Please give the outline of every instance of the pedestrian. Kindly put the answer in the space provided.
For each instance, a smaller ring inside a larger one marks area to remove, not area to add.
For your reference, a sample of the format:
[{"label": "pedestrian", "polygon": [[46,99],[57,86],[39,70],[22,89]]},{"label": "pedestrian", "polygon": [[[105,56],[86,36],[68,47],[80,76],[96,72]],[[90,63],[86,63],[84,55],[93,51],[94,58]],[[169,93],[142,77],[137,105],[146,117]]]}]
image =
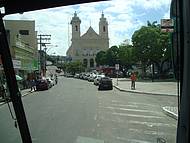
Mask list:
[{"label": "pedestrian", "polygon": [[135,84],[136,78],[136,74],[133,72],[131,75],[131,89],[134,90],[135,90]]},{"label": "pedestrian", "polygon": [[55,75],[55,84],[59,83],[58,82],[58,79],[56,73]]},{"label": "pedestrian", "polygon": [[35,92],[35,81],[32,77],[30,80],[29,78],[29,81],[31,92],[34,90]]},{"label": "pedestrian", "polygon": [[33,83],[32,79],[29,79],[29,85],[32,92],[33,89]]}]

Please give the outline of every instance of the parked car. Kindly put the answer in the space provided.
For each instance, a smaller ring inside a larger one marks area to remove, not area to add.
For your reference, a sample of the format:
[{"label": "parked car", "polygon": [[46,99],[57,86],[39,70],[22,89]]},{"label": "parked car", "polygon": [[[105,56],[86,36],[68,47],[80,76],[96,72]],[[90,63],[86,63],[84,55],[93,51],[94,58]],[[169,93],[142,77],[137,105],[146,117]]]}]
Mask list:
[{"label": "parked car", "polygon": [[112,79],[108,77],[102,77],[99,82],[99,85],[98,90],[108,89],[111,90],[113,89]]},{"label": "parked car", "polygon": [[75,74],[74,77],[75,78],[79,78],[79,74]]},{"label": "parked car", "polygon": [[45,79],[38,79],[36,82],[36,89],[37,91],[44,90],[48,90],[49,88],[48,81]]},{"label": "parked car", "polygon": [[79,77],[80,79],[84,79],[85,73],[80,73]]},{"label": "parked car", "polygon": [[53,78],[47,77],[46,78],[46,79],[48,83],[49,88],[50,88],[55,85],[55,80]]},{"label": "parked car", "polygon": [[91,76],[88,77],[88,81],[91,82],[93,82],[96,77],[96,74],[93,73],[89,75]]},{"label": "parked car", "polygon": [[91,75],[87,73],[86,72],[83,76],[84,81],[85,80],[88,80],[88,77]]},{"label": "parked car", "polygon": [[66,74],[67,79],[68,78],[71,78],[75,76],[71,74]]},{"label": "parked car", "polygon": [[94,80],[94,85],[99,85],[99,80],[103,77],[105,77],[105,75],[101,74],[103,75],[97,75],[95,79]]}]

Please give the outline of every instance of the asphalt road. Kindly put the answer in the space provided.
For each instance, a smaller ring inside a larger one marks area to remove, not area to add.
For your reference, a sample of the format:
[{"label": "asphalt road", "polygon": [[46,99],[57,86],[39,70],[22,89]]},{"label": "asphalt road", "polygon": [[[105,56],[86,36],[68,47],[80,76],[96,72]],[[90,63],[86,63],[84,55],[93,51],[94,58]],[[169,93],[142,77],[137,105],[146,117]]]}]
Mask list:
[{"label": "asphalt road", "polygon": [[[23,97],[23,102],[33,142],[34,143],[104,143],[129,143],[157,143],[157,138],[164,138],[169,143],[175,143],[177,121],[165,115],[160,107],[172,104],[176,100],[176,97],[146,95],[122,92],[115,89],[110,91],[98,91],[96,86],[89,82],[77,79],[61,77],[59,77],[58,85],[46,91],[34,92],[27,96]],[[21,143],[19,130],[14,127],[14,123],[10,115],[7,105],[2,105],[0,108],[0,143]]]}]

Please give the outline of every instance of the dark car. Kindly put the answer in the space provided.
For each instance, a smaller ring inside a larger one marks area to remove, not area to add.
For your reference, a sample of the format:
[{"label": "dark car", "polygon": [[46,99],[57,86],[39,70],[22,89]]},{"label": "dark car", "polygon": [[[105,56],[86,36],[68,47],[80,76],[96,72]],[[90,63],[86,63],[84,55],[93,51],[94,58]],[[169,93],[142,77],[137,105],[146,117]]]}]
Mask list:
[{"label": "dark car", "polygon": [[113,89],[112,79],[108,77],[102,77],[99,82],[99,85],[98,90],[108,89],[111,90]]},{"label": "dark car", "polygon": [[48,90],[49,87],[48,82],[46,79],[38,79],[36,82],[36,89],[37,91],[44,90]]}]

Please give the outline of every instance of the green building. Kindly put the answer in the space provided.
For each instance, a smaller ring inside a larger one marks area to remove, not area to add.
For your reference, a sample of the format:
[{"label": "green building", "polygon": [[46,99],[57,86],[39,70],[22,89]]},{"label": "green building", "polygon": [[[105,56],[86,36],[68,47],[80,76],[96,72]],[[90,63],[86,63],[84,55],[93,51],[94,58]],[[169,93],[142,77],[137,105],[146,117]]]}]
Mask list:
[{"label": "green building", "polygon": [[14,67],[16,74],[20,75],[21,76],[25,79],[26,79],[28,74],[31,73],[36,72],[34,71],[38,70],[38,57],[37,38],[37,33],[35,30],[35,21],[25,20],[4,20],[5,27],[7,35],[7,37],[12,58]]}]

